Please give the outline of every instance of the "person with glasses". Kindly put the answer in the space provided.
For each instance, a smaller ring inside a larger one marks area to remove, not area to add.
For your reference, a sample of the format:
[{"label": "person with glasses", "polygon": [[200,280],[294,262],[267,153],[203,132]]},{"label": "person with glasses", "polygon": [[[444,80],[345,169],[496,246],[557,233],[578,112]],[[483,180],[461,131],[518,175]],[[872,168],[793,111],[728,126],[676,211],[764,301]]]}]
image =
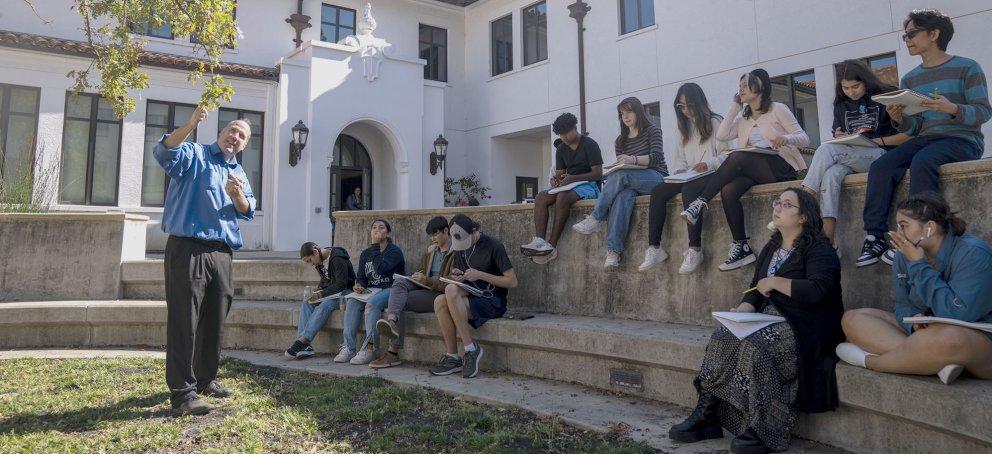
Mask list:
[{"label": "person with glasses", "polygon": [[[726,158],[729,147],[728,141],[716,139],[716,132],[723,118],[712,112],[702,88],[694,83],[685,83],[676,92],[674,107],[678,128],[677,148],[670,164],[674,170],[673,174],[680,174],[687,171],[704,172],[718,168]],[[667,259],[669,254],[660,246],[669,202],[675,195],[682,194],[683,209],[700,195],[711,175],[707,175],[685,183],[661,183],[652,188],[649,211],[648,244],[643,261],[637,270],[645,271]],[[701,244],[701,222],[688,226],[689,246],[686,250],[679,272],[687,275],[697,270],[703,259]]]},{"label": "person with glasses", "polygon": [[937,375],[944,384],[949,384],[965,370],[982,379],[992,379],[992,333],[946,323],[916,324],[904,322],[905,317],[932,316],[969,322],[992,324],[992,246],[980,238],[966,231],[966,223],[953,213],[945,200],[936,192],[925,192],[911,197],[900,204],[896,213],[897,231],[890,233],[893,248],[899,251],[892,269],[894,305],[892,312],[869,308],[855,309],[845,313],[842,324],[849,342],[836,347],[838,356],[850,364],[880,372],[922,375]]},{"label": "person with glasses", "polygon": [[939,167],[944,164],[979,159],[984,151],[984,137],[980,127],[992,117],[985,74],[978,63],[968,58],[950,55],[945,51],[955,31],[949,17],[934,9],[912,11],[903,24],[905,32],[902,36],[910,55],[921,56],[922,63],[902,77],[900,87],[933,98],[920,103],[927,110],[913,115],[904,115],[902,104],[889,104],[886,109],[898,131],[910,136],[909,140],[875,160],[869,168],[863,223],[866,234],[861,254],[857,260],[857,267],[872,265],[880,260],[892,265],[895,254],[882,236],[889,229],[888,222],[896,187],[908,168],[910,177],[909,196],[928,191],[939,192]]},{"label": "person with glasses", "polygon": [[845,339],[840,325],[843,314],[840,265],[836,252],[822,232],[822,222],[817,201],[812,195],[798,188],[788,188],[773,203],[772,220],[777,230],[761,252],[749,290],[745,292],[740,304],[731,310],[737,312],[755,312],[784,317],[784,322],[774,323],[740,339],[722,325],[713,333],[694,384],[699,396],[697,405],[688,419],[670,428],[669,437],[673,440],[686,443],[723,437],[724,427],[736,436],[729,446],[734,453],[758,453],[787,450],[799,412],[817,413],[835,410],[839,404],[835,370],[837,360],[833,350]]},{"label": "person with glasses", "polygon": [[709,179],[701,194],[685,208],[681,215],[691,225],[698,223],[710,200],[720,193],[724,211],[732,234],[733,240],[726,261],[719,266],[719,270],[727,272],[755,262],[755,256],[749,244],[745,226],[744,209],[740,199],[752,186],[796,179],[797,172],[807,167],[798,147],[808,146],[810,139],[787,106],[771,100],[772,88],[770,78],[766,70],[758,68],[741,76],[738,90],[727,114],[717,131],[716,138],[720,140],[738,139],[739,147],[755,147],[775,150],[776,154],[767,154],[742,151],[733,151],[725,161]]},{"label": "person with glasses", "polygon": [[372,368],[384,368],[400,365],[399,350],[403,348],[405,336],[404,310],[419,313],[428,313],[434,311],[434,300],[443,293],[446,285],[439,278],[450,274],[453,258],[450,252],[450,239],[447,219],[442,216],[438,216],[429,220],[425,230],[432,244],[422,257],[418,270],[406,279],[395,279],[390,290],[384,318],[377,321],[376,327],[379,334],[391,337],[387,351],[368,365]]}]

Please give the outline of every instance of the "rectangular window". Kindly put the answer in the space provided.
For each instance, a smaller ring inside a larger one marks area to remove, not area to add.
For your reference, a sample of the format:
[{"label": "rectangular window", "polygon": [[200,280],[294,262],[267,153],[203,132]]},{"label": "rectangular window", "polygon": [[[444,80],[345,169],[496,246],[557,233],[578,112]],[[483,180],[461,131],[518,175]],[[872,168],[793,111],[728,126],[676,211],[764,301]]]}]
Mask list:
[{"label": "rectangular window", "polygon": [[619,0],[619,11],[621,35],[645,28],[655,24],[654,5],[654,0]]},{"label": "rectangular window", "polygon": [[810,139],[810,147],[815,148],[820,144],[820,138],[816,97],[816,85],[814,73],[812,70],[772,78],[772,100],[784,104],[789,107]]},{"label": "rectangular window", "polygon": [[523,33],[524,66],[548,59],[547,36],[547,11],[546,2],[543,1],[522,9]]},{"label": "rectangular window", "polygon": [[336,43],[348,36],[355,34],[356,26],[356,11],[351,9],[326,4],[322,4],[321,9],[321,15],[320,38],[321,41]]},{"label": "rectangular window", "polygon": [[70,204],[95,205],[117,205],[122,120],[116,117],[112,103],[95,94],[67,92],[62,150],[62,163],[60,183],[60,202]]},{"label": "rectangular window", "polygon": [[648,118],[654,125],[660,128],[660,119],[661,115],[660,102],[651,102],[653,103],[644,104],[645,111]]},{"label": "rectangular window", "polygon": [[508,15],[504,17],[491,22],[491,75],[494,76],[508,72],[513,69],[513,60],[512,55],[513,51],[512,38],[512,15]]},{"label": "rectangular window", "polygon": [[147,22],[140,23],[131,23],[131,29],[133,33],[138,34],[167,39],[174,39],[174,34],[170,23],[164,23],[158,27],[153,27],[151,23]]},{"label": "rectangular window", "polygon": [[251,128],[251,137],[245,149],[236,155],[247,176],[257,204],[255,208],[262,209],[262,180],[264,117],[264,113],[237,109],[222,108],[219,110],[218,133],[230,122],[238,119],[248,121]]},{"label": "rectangular window", "polygon": [[424,68],[424,79],[433,80],[443,82],[447,82],[448,78],[447,69],[447,33],[445,29],[422,24],[419,25],[419,57],[427,61],[427,63]]},{"label": "rectangular window", "polygon": [[895,52],[866,58],[865,61],[869,67],[883,83],[899,88],[899,79]]},{"label": "rectangular window", "polygon": [[[189,104],[184,104],[156,101],[148,101],[146,113],[142,183],[141,206],[164,206],[165,196],[169,183],[169,179],[153,155],[153,151],[161,137],[174,131],[184,124],[191,116],[196,106]],[[194,129],[186,141],[196,142],[196,130]]]},{"label": "rectangular window", "polygon": [[38,126],[40,90],[39,88],[0,84],[0,181],[6,181],[5,187],[10,187],[23,185],[32,186],[35,151],[35,141]]}]

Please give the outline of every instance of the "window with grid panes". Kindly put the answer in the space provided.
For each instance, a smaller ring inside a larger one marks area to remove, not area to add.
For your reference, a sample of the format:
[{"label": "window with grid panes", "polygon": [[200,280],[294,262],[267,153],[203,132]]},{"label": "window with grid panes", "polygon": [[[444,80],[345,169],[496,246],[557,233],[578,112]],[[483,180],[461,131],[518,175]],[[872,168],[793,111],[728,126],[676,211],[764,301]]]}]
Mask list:
[{"label": "window with grid panes", "polygon": [[427,61],[427,63],[424,68],[424,79],[433,80],[443,82],[447,82],[448,78],[447,67],[447,32],[445,29],[422,24],[419,25],[419,57]]},{"label": "window with grid panes", "polygon": [[523,34],[523,52],[524,66],[548,59],[547,36],[547,9],[546,2],[543,1],[527,7],[522,10]]},{"label": "window with grid panes", "polygon": [[799,123],[810,139],[810,147],[815,148],[820,145],[820,136],[816,96],[816,84],[813,70],[809,70],[772,78],[772,100],[786,105],[793,112]]},{"label": "window with grid panes", "polygon": [[112,103],[95,94],[67,92],[64,121],[59,199],[61,203],[88,205],[117,205],[121,134],[122,120],[116,117]]},{"label": "window with grid panes", "polygon": [[32,178],[35,152],[35,140],[38,129],[40,89],[34,87],[0,84],[0,181],[20,182]]},{"label": "window with grid panes", "polygon": [[[154,149],[163,135],[169,134],[180,127],[190,118],[196,107],[195,105],[156,101],[148,101],[146,112],[142,182],[141,205],[159,207],[164,206],[165,197],[169,183],[169,179],[153,154]],[[193,142],[197,141],[197,131],[194,129],[185,141]]]},{"label": "window with grid panes", "polygon": [[350,35],[354,35],[356,28],[356,11],[351,9],[341,7],[328,4],[321,4],[320,40],[323,41],[336,43]]},{"label": "window with grid panes", "polygon": [[494,76],[508,72],[513,69],[513,60],[512,55],[513,51],[512,36],[512,16],[511,14],[491,22],[491,75]]}]

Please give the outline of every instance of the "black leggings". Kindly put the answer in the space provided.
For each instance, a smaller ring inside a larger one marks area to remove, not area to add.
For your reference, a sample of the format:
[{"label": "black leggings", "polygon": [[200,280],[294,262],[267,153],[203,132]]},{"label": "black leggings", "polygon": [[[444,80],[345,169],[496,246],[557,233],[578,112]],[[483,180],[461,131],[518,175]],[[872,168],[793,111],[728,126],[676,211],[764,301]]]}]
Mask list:
[{"label": "black leggings", "polygon": [[[659,247],[660,245],[667,213],[667,203],[677,194],[682,194],[683,209],[700,195],[712,174],[686,183],[661,183],[654,187],[651,194],[649,213],[649,230],[648,234],[649,244],[654,247]],[[688,227],[689,246],[699,248],[701,244],[702,223],[698,222]]]},{"label": "black leggings", "polygon": [[747,239],[743,206],[740,199],[752,186],[792,180],[796,179],[796,172],[791,165],[779,156],[737,151],[730,154],[727,159],[708,180],[707,185],[699,197],[708,202],[719,193],[730,230],[735,241],[742,241]]}]

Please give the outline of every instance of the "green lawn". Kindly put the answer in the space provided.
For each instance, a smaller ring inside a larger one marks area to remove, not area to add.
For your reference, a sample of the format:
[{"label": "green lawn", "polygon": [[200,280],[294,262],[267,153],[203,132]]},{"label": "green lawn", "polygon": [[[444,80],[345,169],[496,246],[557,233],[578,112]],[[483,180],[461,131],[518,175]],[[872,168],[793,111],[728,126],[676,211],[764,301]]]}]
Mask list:
[{"label": "green lawn", "polygon": [[149,359],[87,359],[79,360],[19,359],[0,362],[0,452],[295,452],[651,452],[648,447],[620,436],[589,433],[571,427],[554,418],[540,418],[522,411],[461,401],[434,390],[397,387],[379,378],[338,378],[252,365],[242,361],[226,359],[221,363],[221,382],[235,393],[226,400],[207,399],[216,408],[206,417],[173,417],[164,383],[164,361]]}]

